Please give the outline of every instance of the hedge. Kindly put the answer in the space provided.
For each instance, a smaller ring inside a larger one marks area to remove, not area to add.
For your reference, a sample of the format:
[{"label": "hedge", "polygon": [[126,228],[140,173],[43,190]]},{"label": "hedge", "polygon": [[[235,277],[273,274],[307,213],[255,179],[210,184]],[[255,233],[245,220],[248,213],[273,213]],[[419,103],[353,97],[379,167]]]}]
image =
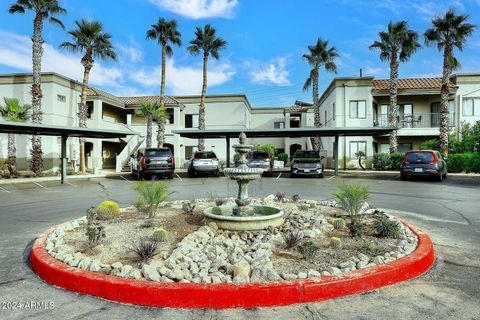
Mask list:
[{"label": "hedge", "polygon": [[480,153],[460,153],[458,154],[449,154],[447,162],[447,166],[448,172],[455,173],[463,172],[470,173],[468,172],[480,173]]},{"label": "hedge", "polygon": [[403,153],[396,153],[392,154],[384,153],[376,153],[373,157],[372,164],[375,170],[383,171],[390,170],[396,171],[399,170],[403,161],[404,155]]}]

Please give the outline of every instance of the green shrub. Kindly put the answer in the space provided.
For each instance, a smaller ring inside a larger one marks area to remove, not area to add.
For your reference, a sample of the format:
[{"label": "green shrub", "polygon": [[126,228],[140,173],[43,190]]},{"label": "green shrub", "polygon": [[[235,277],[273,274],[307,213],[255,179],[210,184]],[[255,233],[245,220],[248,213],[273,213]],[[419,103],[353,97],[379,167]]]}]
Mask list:
[{"label": "green shrub", "polygon": [[287,161],[288,163],[289,157],[287,153],[280,153],[277,155],[277,159],[280,161],[283,161],[286,165]]},{"label": "green shrub", "polygon": [[97,219],[102,220],[107,220],[115,218],[118,218],[120,215],[120,208],[118,204],[116,202],[108,200],[109,201],[104,201],[101,203],[96,207]]},{"label": "green shrub", "polygon": [[392,154],[382,153],[377,153],[373,155],[372,164],[375,169],[380,171],[391,170],[395,171],[400,170],[401,165],[403,161],[404,155],[403,153],[396,153]]},{"label": "green shrub", "polygon": [[362,253],[373,256],[383,255],[384,253],[385,252],[381,249],[377,247],[372,246],[369,242],[365,241],[363,241],[356,249]]},{"label": "green shrub", "polygon": [[390,154],[391,164],[391,170],[397,171],[401,169],[401,165],[402,165],[404,157],[404,153],[392,153],[394,154]]},{"label": "green shrub", "polygon": [[333,222],[334,229],[339,230],[344,228],[345,226],[345,220],[340,218],[336,218],[338,219],[334,219]]},{"label": "green shrub", "polygon": [[140,227],[143,228],[153,228],[155,224],[154,223],[153,219],[146,219],[141,225]]},{"label": "green shrub", "polygon": [[425,141],[422,144],[421,142],[420,149],[423,150],[437,150],[437,140],[433,139]]},{"label": "green shrub", "polygon": [[362,222],[358,220],[352,220],[350,224],[349,225],[349,231],[351,236],[355,238],[361,238],[363,235],[364,231],[364,227]]},{"label": "green shrub", "polygon": [[401,229],[397,221],[391,219],[387,216],[383,214],[379,215],[378,215],[374,218],[373,225],[373,229],[376,235],[381,237],[390,238],[397,238],[399,237],[401,233]]},{"label": "green shrub", "polygon": [[478,121],[472,125],[468,123],[462,123],[460,130],[460,134],[462,138],[461,140],[456,140],[455,137],[449,137],[450,142],[449,143],[449,149],[451,153],[469,153],[479,151],[477,144],[480,140],[480,121]]},{"label": "green shrub", "polygon": [[163,228],[164,227],[160,227],[155,229],[154,229],[153,233],[152,238],[154,241],[163,242],[167,241],[168,237],[168,231]]},{"label": "green shrub", "polygon": [[465,172],[469,172],[480,173],[480,153],[465,153],[461,154],[449,154],[447,162],[447,166],[448,172],[455,173]]},{"label": "green shrub", "polygon": [[254,148],[255,151],[263,151],[267,152],[270,158],[273,159],[275,156],[277,152],[276,146],[272,144],[267,144],[263,145],[256,145]]},{"label": "green shrub", "polygon": [[300,253],[304,256],[305,259],[309,260],[313,260],[315,257],[320,247],[311,241],[306,241],[300,245],[298,249]]},{"label": "green shrub", "polygon": [[331,237],[330,242],[330,246],[335,249],[338,249],[342,247],[342,240],[340,238],[336,237]]},{"label": "green shrub", "polygon": [[337,192],[332,193],[334,197],[336,197],[343,208],[352,220],[356,220],[362,212],[362,208],[366,202],[370,199],[370,194],[368,186],[360,184],[345,184],[339,186]]},{"label": "green shrub", "polygon": [[143,181],[135,183],[133,189],[138,192],[141,197],[136,203],[139,207],[143,207],[143,211],[148,214],[148,217],[151,218],[155,217],[156,212],[160,204],[168,198],[171,194],[169,185],[167,183],[155,181]]}]

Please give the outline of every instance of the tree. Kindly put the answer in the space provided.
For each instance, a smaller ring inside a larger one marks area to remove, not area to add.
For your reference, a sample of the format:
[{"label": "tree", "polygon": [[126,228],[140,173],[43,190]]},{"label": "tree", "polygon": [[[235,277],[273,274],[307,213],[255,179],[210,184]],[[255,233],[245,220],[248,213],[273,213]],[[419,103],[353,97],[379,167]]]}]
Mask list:
[{"label": "tree", "polygon": [[[25,122],[29,119],[30,105],[21,105],[17,99],[4,98],[5,105],[3,106],[0,105],[0,114],[5,120],[13,122]],[[16,157],[15,134],[9,132],[8,137],[8,169],[11,177],[17,175]]]},{"label": "tree", "polygon": [[453,50],[456,48],[462,51],[467,38],[472,35],[476,27],[472,24],[468,23],[469,15],[457,15],[453,9],[449,9],[443,17],[436,16],[432,21],[433,27],[427,30],[424,35],[426,44],[430,46],[436,46],[440,52],[443,50],[443,72],[441,90],[440,123],[440,133],[439,137],[441,150],[443,154],[448,155],[449,113],[448,106],[448,102],[450,91],[450,80],[451,72],[460,66],[459,61],[455,58]]},{"label": "tree", "polygon": [[[43,40],[42,36],[43,26],[43,20],[48,19],[52,23],[64,28],[63,24],[57,17],[58,15],[65,14],[66,10],[60,6],[58,0],[17,0],[9,9],[10,14],[18,13],[22,14],[29,10],[34,12],[32,47],[32,64],[33,68],[31,94],[32,94],[32,122],[38,124],[42,123],[43,117],[41,102],[42,95],[41,84],[41,63],[43,52]],[[42,175],[43,169],[43,157],[41,136],[37,135],[32,135],[32,146],[31,153],[32,157],[31,164],[31,170],[38,176]]]},{"label": "tree", "polygon": [[152,116],[153,116],[153,120],[157,122],[158,127],[157,134],[157,146],[158,148],[162,148],[165,141],[165,124],[167,119],[168,121],[169,117],[169,116],[164,106],[159,106],[155,111]]},{"label": "tree", "polygon": [[[80,53],[84,55],[81,60],[84,70],[81,94],[81,100],[79,106],[78,121],[79,119],[79,127],[86,128],[87,124],[87,118],[88,108],[86,102],[89,76],[94,64],[94,58],[98,58],[102,60],[116,60],[116,54],[110,39],[112,36],[108,33],[104,33],[102,23],[95,21],[89,21],[81,19],[76,21],[77,28],[68,32],[71,35],[73,42],[63,42],[60,47],[75,53]],[[80,172],[86,172],[85,159],[85,139],[80,139]]]},{"label": "tree", "polygon": [[[314,108],[314,124],[317,128],[321,126],[320,121],[320,107],[318,91],[319,68],[323,66],[327,72],[337,72],[337,68],[334,60],[339,56],[335,47],[329,47],[328,42],[318,38],[316,43],[314,45],[308,46],[309,53],[303,55],[304,58],[312,68],[303,88],[304,91],[307,91],[309,87],[312,87],[313,102]],[[314,142],[314,150],[320,150],[320,137],[316,135]]]},{"label": "tree", "polygon": [[146,102],[142,104],[140,109],[135,111],[135,115],[137,116],[146,118],[147,124],[146,145],[147,148],[150,148],[152,144],[152,126],[154,117],[157,113],[158,108],[159,110],[159,104],[150,102]]},{"label": "tree", "polygon": [[[166,56],[170,57],[174,54],[170,44],[180,46],[182,45],[181,34],[177,29],[177,21],[173,19],[171,20],[167,20],[163,18],[159,18],[158,22],[151,27],[153,28],[147,31],[147,39],[156,40],[162,49],[162,66],[161,75],[160,98],[160,108],[164,111],[165,103],[165,88],[166,66]],[[156,119],[158,127],[157,136],[157,143],[158,147],[162,147],[165,139],[165,123],[166,117],[161,116]]]},{"label": "tree", "polygon": [[[199,27],[196,27],[195,35],[195,39],[190,41],[190,46],[186,49],[193,55],[197,55],[203,52],[203,80],[199,112],[199,130],[205,130],[205,101],[207,85],[207,72],[208,58],[210,55],[215,59],[219,60],[219,52],[227,47],[227,42],[216,35],[216,29],[209,24],[206,24],[203,28]],[[204,139],[198,139],[198,150],[202,152],[205,148]]]},{"label": "tree", "polygon": [[[418,33],[409,29],[407,21],[401,21],[396,23],[390,22],[387,31],[378,33],[380,40],[373,43],[370,47],[371,50],[376,49],[380,50],[380,57],[381,61],[388,61],[390,65],[390,106],[388,115],[390,127],[398,127],[398,107],[397,103],[399,62],[406,62],[421,46],[418,42]],[[393,130],[390,134],[389,140],[390,146],[390,153],[396,153],[398,148],[397,130]]]}]

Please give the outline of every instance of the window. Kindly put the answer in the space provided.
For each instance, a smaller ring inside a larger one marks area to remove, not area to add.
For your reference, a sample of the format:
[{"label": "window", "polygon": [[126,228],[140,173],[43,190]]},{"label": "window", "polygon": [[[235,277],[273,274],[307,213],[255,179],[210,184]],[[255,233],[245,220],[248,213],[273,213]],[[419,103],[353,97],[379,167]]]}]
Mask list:
[{"label": "window", "polygon": [[66,101],[66,96],[64,95],[57,94],[57,100],[60,102],[65,103]]},{"label": "window", "polygon": [[[406,151],[412,150],[412,143],[399,143],[397,147],[398,154],[399,153],[403,153]],[[390,145],[388,144],[383,144],[383,142],[380,146],[380,153],[389,153],[390,151]]]},{"label": "window", "polygon": [[274,128],[277,129],[284,129],[285,127],[285,122],[274,122]]},{"label": "window", "polygon": [[463,101],[463,116],[480,116],[480,98],[464,98]]},{"label": "window", "polygon": [[350,101],[350,118],[366,118],[366,101]]},{"label": "window", "polygon": [[199,126],[198,119],[199,115],[197,114],[186,114],[185,117],[185,128],[198,128]]},{"label": "window", "polygon": [[325,125],[326,125],[328,121],[327,117],[328,115],[327,110],[325,110],[324,113],[324,121]]},{"label": "window", "polygon": [[301,116],[301,114],[291,114],[290,117],[290,128],[300,128]]},{"label": "window", "polygon": [[350,144],[350,158],[353,159],[358,157],[355,154],[359,151],[363,151],[366,155],[367,151],[366,146],[367,145],[366,141],[351,141]]},{"label": "window", "polygon": [[332,120],[335,121],[336,112],[336,108],[335,101],[332,106],[332,111],[333,109],[332,114]]},{"label": "window", "polygon": [[174,109],[172,108],[167,108],[166,110],[169,118],[168,122],[169,120],[168,124],[174,124]]},{"label": "window", "polygon": [[[87,118],[89,119],[93,118],[92,117],[94,106],[94,102],[92,101],[88,101],[86,102],[87,108]],[[103,115],[102,116],[103,118]]]}]

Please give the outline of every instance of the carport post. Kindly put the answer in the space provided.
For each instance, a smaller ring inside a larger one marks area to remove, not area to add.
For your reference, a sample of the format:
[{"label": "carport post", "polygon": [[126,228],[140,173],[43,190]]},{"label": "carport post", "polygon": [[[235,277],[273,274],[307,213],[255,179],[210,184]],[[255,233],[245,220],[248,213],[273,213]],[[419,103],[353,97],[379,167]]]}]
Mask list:
[{"label": "carport post", "polygon": [[227,168],[230,167],[230,137],[228,136],[226,136],[226,166]]},{"label": "carport post", "polygon": [[67,174],[67,161],[66,157],[67,149],[67,142],[68,136],[66,135],[62,135],[61,138],[61,183],[64,184]]},{"label": "carport post", "polygon": [[335,159],[334,163],[335,171],[335,176],[338,176],[339,174],[339,145],[338,147],[339,136],[337,135],[335,135],[334,146],[334,155]]}]

